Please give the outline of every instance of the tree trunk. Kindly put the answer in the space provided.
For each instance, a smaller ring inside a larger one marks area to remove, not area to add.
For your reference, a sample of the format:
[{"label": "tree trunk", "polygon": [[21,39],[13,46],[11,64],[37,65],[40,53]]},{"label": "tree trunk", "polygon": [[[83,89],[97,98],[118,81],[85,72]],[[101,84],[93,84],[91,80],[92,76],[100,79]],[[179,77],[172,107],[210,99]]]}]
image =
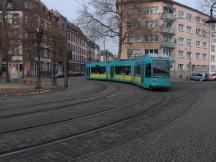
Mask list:
[{"label": "tree trunk", "polygon": [[56,66],[55,61],[56,63],[55,57],[55,53],[54,55],[55,50],[53,53],[53,57],[52,64],[53,65],[52,70],[52,82],[53,86],[56,86],[56,79],[55,72]]},{"label": "tree trunk", "polygon": [[41,48],[37,47],[37,52],[38,60],[37,73],[38,80],[36,89],[41,89],[41,60],[40,53],[40,49]]},{"label": "tree trunk", "polygon": [[9,57],[8,50],[6,50],[6,68],[5,66],[6,70],[6,83],[10,83],[10,78],[9,65]]},{"label": "tree trunk", "polygon": [[2,58],[2,54],[0,52],[0,72],[2,69],[3,62]]}]

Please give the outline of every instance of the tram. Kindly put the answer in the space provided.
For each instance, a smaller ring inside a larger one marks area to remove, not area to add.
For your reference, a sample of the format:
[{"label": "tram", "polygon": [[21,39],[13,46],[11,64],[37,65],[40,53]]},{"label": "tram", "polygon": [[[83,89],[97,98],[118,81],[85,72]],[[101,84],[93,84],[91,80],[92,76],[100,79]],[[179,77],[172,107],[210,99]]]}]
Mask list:
[{"label": "tram", "polygon": [[156,88],[165,89],[169,89],[171,85],[170,72],[171,64],[171,60],[169,56],[165,55],[153,54],[149,54],[149,55],[138,57],[134,59],[122,60],[115,60],[110,62],[106,62],[90,63],[86,65],[86,78],[88,79],[105,80],[123,82],[134,84],[141,87],[151,89],[158,89]]}]

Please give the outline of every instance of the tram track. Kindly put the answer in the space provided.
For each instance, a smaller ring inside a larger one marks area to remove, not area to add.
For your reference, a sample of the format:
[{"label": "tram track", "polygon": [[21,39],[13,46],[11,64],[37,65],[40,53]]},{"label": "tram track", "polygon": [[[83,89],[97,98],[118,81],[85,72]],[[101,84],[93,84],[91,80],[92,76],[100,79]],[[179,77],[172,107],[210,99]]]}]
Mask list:
[{"label": "tram track", "polygon": [[[79,93],[78,95],[77,93],[75,98],[69,98],[61,100],[47,102],[32,104],[26,105],[29,106],[41,106],[45,104],[53,104],[61,102],[66,102],[72,100],[76,100],[80,98],[78,97],[87,98],[96,93],[101,92],[102,92],[108,88],[108,86],[106,84],[102,83],[101,83],[97,86],[100,87],[92,90],[91,90]],[[0,103],[0,106],[8,106],[8,104],[17,104],[17,101],[11,102],[10,100],[10,103]],[[83,97],[83,94],[88,94],[88,95]],[[4,109],[0,109],[1,110],[7,110],[8,108]]]},{"label": "tram track", "polygon": [[[148,136],[156,131],[165,127],[171,123],[177,120],[187,113],[190,108],[191,107],[196,104],[197,104],[198,100],[193,100],[190,104],[185,106],[180,114],[176,117],[166,122],[159,126],[155,126],[152,130],[149,131],[144,133],[144,134],[135,135],[133,138],[133,140],[129,140],[126,142],[122,143],[119,145],[114,145],[114,147],[106,149],[105,149],[98,151],[92,152],[78,158],[78,161],[82,161],[83,160],[88,159],[88,157],[93,157],[91,156],[97,155],[101,153],[104,153],[104,151],[109,151],[117,149],[119,149],[136,140],[136,139],[140,139],[140,138],[144,139],[148,137]],[[179,99],[175,100],[175,102],[169,103],[168,107],[170,105],[176,104],[175,103],[180,101],[186,98],[186,96]],[[140,120],[143,120],[141,119],[135,119],[135,123],[132,124],[139,122],[140,125]],[[200,94],[198,95],[199,97],[197,98],[201,98],[204,94]],[[142,124],[145,125],[145,118],[144,121]],[[192,93],[188,93],[188,95],[192,95]],[[164,111],[167,111],[165,110],[169,108],[164,108]],[[209,88],[208,91],[210,90]],[[131,127],[133,127],[132,125]]]},{"label": "tram track", "polygon": [[[51,111],[54,110],[58,110],[67,109],[71,107],[72,106],[74,106],[84,104],[95,101],[95,100],[99,100],[107,98],[110,96],[111,96],[118,92],[121,88],[121,87],[122,86],[118,85],[115,90],[105,95],[100,96],[102,95],[91,96],[91,99],[90,96],[86,97],[83,97],[85,98],[80,100],[73,102],[75,103],[61,104],[61,106],[55,106],[44,109],[32,111],[20,113],[7,115],[0,115],[0,120],[2,119],[15,117],[20,116],[32,114],[38,113]],[[68,100],[66,101],[72,101],[70,100],[72,99]],[[48,105],[47,102],[46,105]],[[34,109],[36,107],[35,105]]]},{"label": "tram track", "polygon": [[[148,97],[140,97],[138,100],[138,102],[135,102],[123,105],[124,106],[118,106],[109,108],[103,111],[95,112],[97,113],[92,113],[87,115],[83,115],[78,117],[71,118],[58,121],[52,122],[49,123],[36,125],[24,128],[13,130],[2,132],[0,132],[0,136],[1,135],[9,133],[13,133],[26,130],[29,129],[31,129],[41,127],[57,124],[63,123],[75,120],[83,119],[96,116],[97,115],[103,114],[111,111],[126,107],[142,103],[143,102],[145,101],[142,101]],[[182,97],[186,95],[190,94],[190,92],[186,92],[188,93],[184,93],[181,97],[178,97],[178,99],[173,99],[177,101],[180,100],[181,100]],[[23,115],[24,114],[19,114],[19,116]],[[11,117],[15,117],[13,116],[8,116]],[[24,115],[26,115],[25,113]],[[17,114],[16,116],[18,116]]]},{"label": "tram track", "polygon": [[[63,142],[83,136],[99,131],[106,129],[119,124],[123,122],[128,121],[134,118],[142,116],[157,110],[158,109],[163,106],[165,106],[169,104],[169,103],[172,99],[172,97],[166,95],[157,105],[154,105],[142,111],[129,116],[125,118],[114,121],[104,125],[93,128],[88,130],[71,135],[66,136],[53,139],[49,141],[37,143],[38,144],[30,145],[25,147],[19,148],[14,149],[3,152],[0,153],[0,157],[4,157],[6,156],[13,155],[29,151],[38,149],[51,145]],[[184,94],[180,97],[180,96],[177,98],[176,99],[175,103],[181,99],[188,95]],[[137,104],[144,102],[146,101],[141,101],[136,103]],[[189,94],[193,92],[191,92],[186,93]]]},{"label": "tram track", "polygon": [[[129,120],[139,115],[141,115],[145,112],[152,108],[152,107],[148,109],[141,113],[140,112],[131,116],[129,116],[126,118],[120,119],[116,121],[111,122],[107,124],[93,128],[71,135],[66,136],[53,139],[48,141],[42,142],[40,142],[36,144],[23,147],[19,148],[17,148],[2,152],[0,152],[0,156],[1,158],[7,156],[13,155],[33,150],[38,149],[55,144],[67,141],[73,139],[83,136],[100,131],[104,130],[113,126],[118,125],[118,124]],[[162,100],[157,106],[164,104],[164,100]],[[154,107],[156,106],[155,104]],[[9,132],[12,133],[14,132]],[[138,104],[137,102],[136,104]],[[123,107],[122,105],[121,107]]]}]

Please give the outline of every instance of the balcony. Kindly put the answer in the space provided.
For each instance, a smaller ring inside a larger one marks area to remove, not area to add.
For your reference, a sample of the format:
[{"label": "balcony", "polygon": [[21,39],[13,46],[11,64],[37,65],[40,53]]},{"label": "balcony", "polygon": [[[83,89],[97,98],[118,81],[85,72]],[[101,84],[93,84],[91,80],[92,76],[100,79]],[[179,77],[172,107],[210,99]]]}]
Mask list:
[{"label": "balcony", "polygon": [[175,48],[175,44],[176,45],[174,42],[162,41],[161,44],[161,48]]},{"label": "balcony", "polygon": [[161,15],[161,19],[165,21],[171,21],[171,22],[176,20],[176,16],[175,18],[172,13],[168,14],[169,13],[165,13]]},{"label": "balcony", "polygon": [[163,29],[162,27],[162,33],[167,34],[174,34],[175,36],[175,31],[176,33],[175,28],[168,28],[164,27]]}]

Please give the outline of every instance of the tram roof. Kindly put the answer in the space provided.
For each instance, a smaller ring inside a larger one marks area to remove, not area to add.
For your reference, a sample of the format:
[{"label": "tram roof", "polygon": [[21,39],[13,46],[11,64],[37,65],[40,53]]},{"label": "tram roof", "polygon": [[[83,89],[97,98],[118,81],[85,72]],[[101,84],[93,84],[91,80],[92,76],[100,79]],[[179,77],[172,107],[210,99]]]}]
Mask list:
[{"label": "tram roof", "polygon": [[163,54],[147,54],[149,55],[140,56],[135,58],[129,59],[117,59],[112,61],[106,62],[98,62],[90,63],[86,64],[90,67],[91,66],[107,66],[108,63],[115,64],[119,63],[122,64],[131,64],[136,61],[143,61],[145,59],[164,59],[168,60],[166,59],[172,60],[170,56]]}]

